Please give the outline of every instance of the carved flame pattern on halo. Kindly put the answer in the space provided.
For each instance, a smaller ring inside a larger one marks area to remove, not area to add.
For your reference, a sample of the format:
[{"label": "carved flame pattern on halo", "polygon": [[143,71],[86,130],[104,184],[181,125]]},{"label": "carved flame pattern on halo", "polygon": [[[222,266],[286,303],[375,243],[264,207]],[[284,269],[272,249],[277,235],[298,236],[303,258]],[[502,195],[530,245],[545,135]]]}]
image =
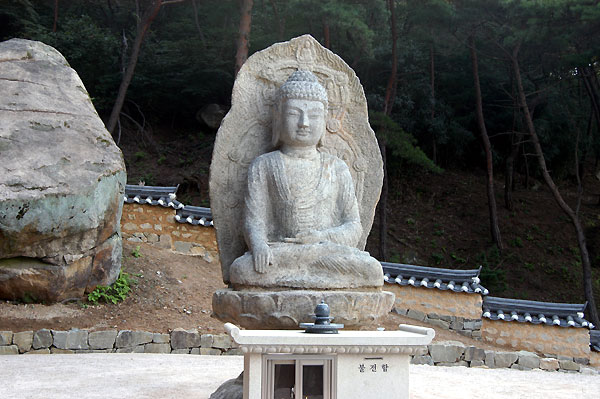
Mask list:
[{"label": "carved flame pattern on halo", "polygon": [[312,36],[304,35],[288,42],[278,43],[251,56],[242,67],[235,81],[232,96],[232,106],[217,133],[211,166],[210,190],[212,210],[217,237],[224,281],[229,282],[229,267],[234,259],[244,254],[245,245],[241,227],[243,203],[245,192],[248,166],[254,158],[271,150],[271,121],[278,89],[293,72],[299,69],[311,70],[328,92],[329,101],[326,124],[327,128],[319,150],[335,155],[347,163],[354,182],[364,233],[358,248],[363,249],[372,224],[376,204],[381,190],[381,182],[383,178],[381,158],[375,136],[369,125],[364,92],[357,77],[352,70],[340,57],[323,47]]}]

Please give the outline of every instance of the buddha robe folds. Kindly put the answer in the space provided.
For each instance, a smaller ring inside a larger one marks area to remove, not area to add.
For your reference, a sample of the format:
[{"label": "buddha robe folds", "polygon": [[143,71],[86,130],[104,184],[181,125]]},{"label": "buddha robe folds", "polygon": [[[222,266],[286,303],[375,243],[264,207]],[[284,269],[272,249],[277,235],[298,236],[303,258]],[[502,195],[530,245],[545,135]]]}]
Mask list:
[{"label": "buddha robe folds", "polygon": [[[356,196],[351,175],[345,163],[338,158],[326,153],[320,153],[315,161],[319,166],[312,183],[300,188],[294,184],[294,179],[300,180],[300,174],[309,172],[296,168],[286,172],[286,155],[277,150],[257,157],[250,166],[248,173],[248,188],[245,201],[245,217],[244,224],[246,240],[250,248],[251,239],[266,242],[272,251],[272,262],[264,273],[256,273],[251,252],[247,252],[233,262],[230,272],[231,282],[235,288],[250,287],[282,287],[316,289],[379,287],[383,285],[382,267],[378,261],[365,252],[356,248],[362,232]],[[318,231],[323,239],[311,244],[285,242],[308,231]]]}]

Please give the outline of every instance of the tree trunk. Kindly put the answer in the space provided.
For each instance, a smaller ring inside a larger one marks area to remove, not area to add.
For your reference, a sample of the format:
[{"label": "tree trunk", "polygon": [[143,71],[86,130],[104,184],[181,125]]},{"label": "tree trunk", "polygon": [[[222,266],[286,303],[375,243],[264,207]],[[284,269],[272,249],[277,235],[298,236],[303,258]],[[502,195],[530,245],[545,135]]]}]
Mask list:
[{"label": "tree trunk", "polygon": [[57,31],[58,10],[59,6],[59,0],[55,0],[54,3],[54,12],[53,27],[52,31],[55,32]]},{"label": "tree trunk", "polygon": [[154,19],[155,19],[163,3],[161,0],[155,0],[147,9],[139,20],[136,32],[136,37],[133,46],[131,55],[124,75],[121,82],[116,100],[111,113],[107,127],[107,130],[112,134],[117,124],[123,105],[128,87],[131,82],[139,56],[140,50],[147,32]]},{"label": "tree trunk", "polygon": [[238,34],[237,49],[235,59],[235,74],[237,77],[237,74],[248,57],[249,39],[251,28],[251,21],[253,4],[253,0],[241,0],[240,6],[241,12]]},{"label": "tree trunk", "polygon": [[379,211],[379,261],[387,261],[387,215],[386,211],[387,207],[388,191],[388,178],[386,164],[386,145],[385,140],[381,139],[379,141],[379,145],[382,156],[384,168],[383,166],[384,174],[381,197],[378,205]]},{"label": "tree trunk", "polygon": [[[379,141],[380,149],[383,161],[383,167],[384,175],[382,191],[378,207],[379,209],[379,257],[381,261],[387,260],[387,217],[386,213],[388,192],[388,178],[386,156],[386,145],[385,141],[382,137]],[[395,89],[397,82],[397,35],[395,13],[394,0],[387,0],[387,4],[390,12],[390,23],[392,38],[392,69],[387,84],[384,105],[384,114],[390,116],[395,95]]]},{"label": "tree trunk", "polygon": [[[436,100],[435,93],[435,61],[434,46],[432,41],[430,48],[430,81],[431,103],[431,107],[430,114],[432,130],[431,132],[432,138],[432,158],[433,162],[437,164],[437,149],[435,133],[433,126],[435,117],[435,104]],[[433,42],[433,32],[431,36]]]},{"label": "tree trunk", "polygon": [[598,311],[595,302],[593,291],[591,265],[584,230],[579,217],[569,205],[564,200],[547,169],[544,156],[527,103],[525,92],[523,87],[518,59],[519,45],[517,45],[514,50],[511,57],[513,72],[515,76],[521,108],[522,108],[525,120],[534,148],[540,170],[547,185],[551,191],[558,205],[570,219],[575,229],[581,256],[583,275],[583,283],[585,299],[588,303],[588,310],[591,322],[597,326],[600,326],[600,320],[598,316]]},{"label": "tree trunk", "polygon": [[469,36],[469,49],[471,54],[473,75],[475,89],[476,105],[476,111],[479,129],[486,156],[487,183],[487,190],[491,238],[501,252],[503,247],[498,222],[497,209],[496,204],[494,187],[493,170],[493,161],[491,149],[491,145],[485,124],[482,106],[482,98],[479,77],[477,55],[475,45],[474,36]]},{"label": "tree trunk", "polygon": [[395,12],[394,0],[387,0],[387,4],[390,12],[390,23],[392,39],[392,66],[391,71],[386,88],[386,93],[384,103],[384,112],[386,115],[390,115],[393,104],[394,99],[392,95],[395,91],[394,87],[397,83],[397,34]]},{"label": "tree trunk", "polygon": [[323,27],[324,43],[324,47],[330,49],[330,27],[328,21],[326,17],[324,17],[323,20]]},{"label": "tree trunk", "polygon": [[284,39],[285,27],[285,21],[280,15],[275,0],[270,0],[270,2],[272,6],[275,18],[277,20],[278,26],[278,40],[281,41]]}]

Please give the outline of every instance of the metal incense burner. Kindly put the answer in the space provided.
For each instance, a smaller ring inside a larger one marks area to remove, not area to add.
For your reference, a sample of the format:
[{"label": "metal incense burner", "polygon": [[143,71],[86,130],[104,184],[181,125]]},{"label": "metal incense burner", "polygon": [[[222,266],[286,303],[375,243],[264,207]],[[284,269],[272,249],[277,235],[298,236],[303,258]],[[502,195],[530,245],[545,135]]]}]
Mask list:
[{"label": "metal incense burner", "polygon": [[300,328],[305,330],[305,333],[334,334],[337,334],[339,329],[343,328],[345,324],[336,324],[330,323],[334,318],[330,316],[330,309],[328,305],[322,299],[321,303],[316,306],[314,313],[315,323],[300,323],[299,326]]}]

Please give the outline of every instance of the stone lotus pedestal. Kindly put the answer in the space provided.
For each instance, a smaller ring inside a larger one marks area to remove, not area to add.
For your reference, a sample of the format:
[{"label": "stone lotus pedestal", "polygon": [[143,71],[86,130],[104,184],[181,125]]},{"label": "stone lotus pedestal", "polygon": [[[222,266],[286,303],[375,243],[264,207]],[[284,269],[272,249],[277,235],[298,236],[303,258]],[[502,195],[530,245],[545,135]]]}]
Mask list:
[{"label": "stone lotus pedestal", "polygon": [[[390,397],[404,399],[409,397],[409,370],[410,356],[421,353],[432,340],[435,334],[434,329],[405,325],[400,325],[397,331],[341,331],[337,334],[312,334],[301,331],[243,330],[228,322],[224,327],[244,354],[243,399],[272,398],[276,392],[276,397],[315,397],[331,399],[340,398],[348,399],[357,398],[365,399]],[[239,387],[233,395],[223,397],[239,397]]]},{"label": "stone lotus pedestal", "polygon": [[335,323],[343,323],[347,328],[375,321],[389,312],[393,305],[395,297],[392,293],[384,291],[352,291],[348,290],[330,291],[298,290],[277,290],[267,291],[226,289],[216,291],[213,297],[213,314],[219,319],[226,322],[233,322],[245,328],[258,329],[291,329],[296,328],[300,322],[313,322],[312,315],[317,304],[324,300],[330,307],[331,313],[335,315]]}]

